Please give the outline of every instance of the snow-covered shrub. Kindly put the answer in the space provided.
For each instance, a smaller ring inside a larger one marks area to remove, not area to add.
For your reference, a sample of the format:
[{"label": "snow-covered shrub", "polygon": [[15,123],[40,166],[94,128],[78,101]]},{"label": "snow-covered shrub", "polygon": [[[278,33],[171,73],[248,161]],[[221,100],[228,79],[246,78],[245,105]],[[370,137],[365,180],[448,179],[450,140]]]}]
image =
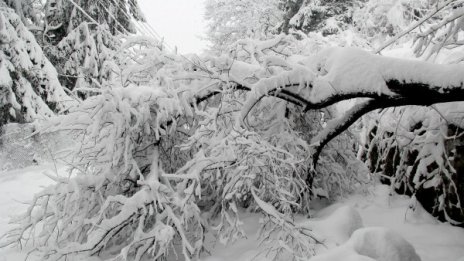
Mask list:
[{"label": "snow-covered shrub", "polygon": [[385,112],[379,116],[375,117],[373,121],[367,121],[366,129],[369,136],[366,140],[368,148],[366,155],[372,172],[380,172],[383,176],[382,180],[390,184],[397,192],[410,195],[414,195],[427,211],[442,220],[458,225],[464,223],[464,212],[461,203],[464,199],[464,194],[462,188],[462,161],[464,156],[462,152],[462,124],[461,115],[463,110],[461,102],[437,106],[432,109],[421,107],[408,107]]},{"label": "snow-covered shrub", "polygon": [[[112,260],[129,260],[129,256],[134,256],[136,261],[148,251],[155,256],[161,256],[167,253],[175,238],[180,237],[182,242],[182,251],[186,257],[197,256],[201,248],[202,228],[198,207],[193,204],[195,197],[189,190],[196,186],[197,182],[188,177],[174,186],[164,174],[159,158],[159,149],[157,145],[161,123],[171,120],[171,115],[175,115],[180,106],[170,103],[176,100],[167,96],[161,89],[138,87],[112,90],[88,99],[75,111],[71,111],[63,126],[84,133],[81,141],[82,145],[75,156],[76,162],[70,163],[76,173],[72,179],[57,178],[57,184],[46,189],[36,197],[26,215],[16,221],[23,227],[32,229],[38,225],[43,227],[42,232],[32,235],[35,239],[35,245],[43,254],[44,259],[57,258],[80,253],[91,256],[102,253],[113,245],[124,247]],[[22,236],[25,231],[14,231],[10,236]],[[197,238],[186,238],[188,230]],[[192,229],[199,230],[193,234]]]}]

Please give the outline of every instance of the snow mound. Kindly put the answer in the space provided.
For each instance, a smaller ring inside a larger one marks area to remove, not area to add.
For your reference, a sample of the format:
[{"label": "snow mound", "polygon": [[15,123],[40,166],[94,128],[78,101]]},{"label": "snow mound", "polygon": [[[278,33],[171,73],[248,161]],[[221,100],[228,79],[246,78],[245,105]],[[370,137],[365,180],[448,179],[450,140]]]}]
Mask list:
[{"label": "snow mound", "polygon": [[310,260],[315,261],[335,261],[339,260],[376,261],[421,261],[414,248],[414,247],[401,236],[390,229],[378,227],[373,227],[369,228],[363,228],[356,230],[348,241],[344,244],[324,254],[317,256]]},{"label": "snow mound", "polygon": [[432,216],[429,212],[427,212],[419,201],[414,196],[411,198],[411,202],[408,209],[405,214],[405,220],[410,223],[413,224],[438,224],[438,222],[436,218]]},{"label": "snow mound", "polygon": [[357,210],[350,206],[342,205],[331,212],[319,218],[315,218],[307,221],[301,225],[308,228],[312,230],[320,236],[325,239],[324,243],[328,246],[337,246],[342,244],[346,242],[356,230],[363,227],[362,219],[360,215]]},{"label": "snow mound", "polygon": [[365,228],[355,231],[350,239],[347,243],[347,245],[352,247],[358,254],[370,257],[378,261],[420,261],[421,259],[417,254],[413,246],[401,236],[392,230],[380,227],[373,227],[371,228]]}]

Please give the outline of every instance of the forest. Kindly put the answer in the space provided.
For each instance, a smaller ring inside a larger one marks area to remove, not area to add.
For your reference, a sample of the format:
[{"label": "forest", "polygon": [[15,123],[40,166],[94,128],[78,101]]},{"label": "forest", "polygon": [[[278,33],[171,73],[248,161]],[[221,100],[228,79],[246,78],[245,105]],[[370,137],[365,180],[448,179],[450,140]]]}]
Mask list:
[{"label": "forest", "polygon": [[[252,237],[246,230],[254,226],[258,250],[234,260],[397,261],[443,260],[464,261],[464,115],[464,0],[204,0],[206,37],[210,45],[202,54],[183,54],[156,35],[147,21],[137,0],[0,0],[0,190],[8,189],[9,180],[15,176],[20,185],[12,190],[27,195],[20,213],[8,218],[7,225],[0,224],[0,250],[16,249],[2,260],[79,260],[102,261],[183,260],[229,260],[215,255],[216,242],[226,249],[219,252],[232,254],[231,247]],[[407,217],[413,218],[405,232],[426,222],[427,229],[449,237],[449,247],[438,252],[448,255],[433,259],[425,247],[389,228],[368,226],[365,201],[381,193],[391,208],[384,213],[398,213],[405,220],[395,221],[400,231]],[[49,181],[35,193],[26,190],[39,174]],[[32,166],[48,166],[47,170],[21,179]],[[401,209],[393,209],[394,203],[403,204]],[[0,212],[9,212],[0,202]],[[356,196],[356,204],[347,204]]]}]

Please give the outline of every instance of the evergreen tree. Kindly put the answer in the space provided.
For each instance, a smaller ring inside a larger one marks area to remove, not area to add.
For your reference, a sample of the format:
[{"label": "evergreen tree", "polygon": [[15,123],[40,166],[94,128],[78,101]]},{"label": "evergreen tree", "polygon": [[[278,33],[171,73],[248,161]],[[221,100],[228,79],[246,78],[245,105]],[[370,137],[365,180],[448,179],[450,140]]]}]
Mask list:
[{"label": "evergreen tree", "polygon": [[39,118],[43,119],[51,116],[56,112],[65,112],[75,101],[67,95],[61,86],[58,80],[56,70],[43,53],[41,48],[30,31],[26,28],[21,19],[12,9],[6,7],[4,3],[0,3],[0,119],[0,125],[13,121],[18,122],[27,122]]},{"label": "evergreen tree", "polygon": [[46,0],[44,13],[45,11],[44,23],[45,25],[44,36],[46,43],[56,44],[78,27],[84,22],[91,23],[95,23],[99,25],[107,25],[112,35],[122,34],[135,33],[136,31],[133,19],[143,21],[144,19],[136,0],[102,0],[92,1],[76,0],[72,1],[64,0]]},{"label": "evergreen tree", "polygon": [[[463,128],[461,118],[464,108],[463,103],[455,103],[448,105],[442,105],[425,108],[410,107],[383,111],[381,115],[373,114],[364,120],[365,149],[362,153],[372,172],[380,172],[384,175],[383,182],[390,184],[396,192],[415,196],[425,209],[441,220],[457,225],[464,225],[464,209],[462,205],[464,198],[462,175],[462,163],[464,154],[461,148]],[[462,46],[462,30],[464,22],[464,8],[461,3],[450,1],[386,1],[370,0],[365,7],[359,10],[356,22],[362,34],[375,44],[380,40],[384,42],[387,37],[394,39],[397,44],[403,42],[414,42],[411,55],[415,54],[418,59],[427,59],[442,63],[462,63],[463,57],[459,50]],[[386,48],[393,41],[387,41],[379,50]],[[403,36],[400,42],[398,36]],[[381,124],[386,121],[390,124]]]},{"label": "evergreen tree", "polygon": [[[5,5],[13,9],[20,18],[24,25],[29,28],[33,28],[41,23],[43,15],[42,5],[43,6],[42,1],[38,0],[1,0]],[[34,28],[37,29],[39,28]]]},{"label": "evergreen tree", "polygon": [[328,35],[335,34],[348,28],[352,23],[354,7],[360,5],[364,0],[280,0],[280,8],[285,11],[284,20],[280,28],[282,32],[288,33],[289,29],[293,29],[300,30],[306,33],[313,32],[320,32],[324,35]]},{"label": "evergreen tree", "polygon": [[[391,38],[400,33],[410,25],[421,19],[429,10],[433,5],[432,1],[424,0],[403,1],[393,0],[382,1],[378,0],[370,0],[363,6],[355,10],[353,18],[355,27],[362,37],[371,42],[375,46],[381,45],[383,43],[389,38]],[[413,33],[402,40],[407,41],[414,37]]]},{"label": "evergreen tree", "polygon": [[60,82],[77,96],[83,98],[94,95],[116,71],[114,71],[116,60],[115,53],[119,48],[121,41],[121,37],[136,33],[136,23],[144,19],[136,0],[109,0],[87,1],[48,0],[45,5],[44,28],[42,35],[44,51],[48,57],[58,70]]},{"label": "evergreen tree", "polygon": [[222,51],[226,50],[229,45],[240,39],[249,38],[260,39],[264,39],[275,33],[281,19],[281,13],[278,8],[278,0],[264,0],[260,1],[246,0],[231,1],[225,0],[208,0],[205,4],[205,17],[208,22],[207,35],[208,40],[212,43],[212,49]]}]

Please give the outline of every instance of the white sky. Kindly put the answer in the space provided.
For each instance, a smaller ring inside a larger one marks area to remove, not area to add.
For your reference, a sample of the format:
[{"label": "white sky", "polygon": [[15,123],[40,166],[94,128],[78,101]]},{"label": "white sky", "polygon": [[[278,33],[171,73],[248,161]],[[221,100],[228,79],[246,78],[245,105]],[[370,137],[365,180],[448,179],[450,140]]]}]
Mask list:
[{"label": "white sky", "polygon": [[204,0],[139,0],[139,3],[148,23],[163,37],[166,43],[172,46],[177,46],[179,53],[198,53],[206,48],[207,42],[199,38],[204,35],[205,27],[204,14]]}]

